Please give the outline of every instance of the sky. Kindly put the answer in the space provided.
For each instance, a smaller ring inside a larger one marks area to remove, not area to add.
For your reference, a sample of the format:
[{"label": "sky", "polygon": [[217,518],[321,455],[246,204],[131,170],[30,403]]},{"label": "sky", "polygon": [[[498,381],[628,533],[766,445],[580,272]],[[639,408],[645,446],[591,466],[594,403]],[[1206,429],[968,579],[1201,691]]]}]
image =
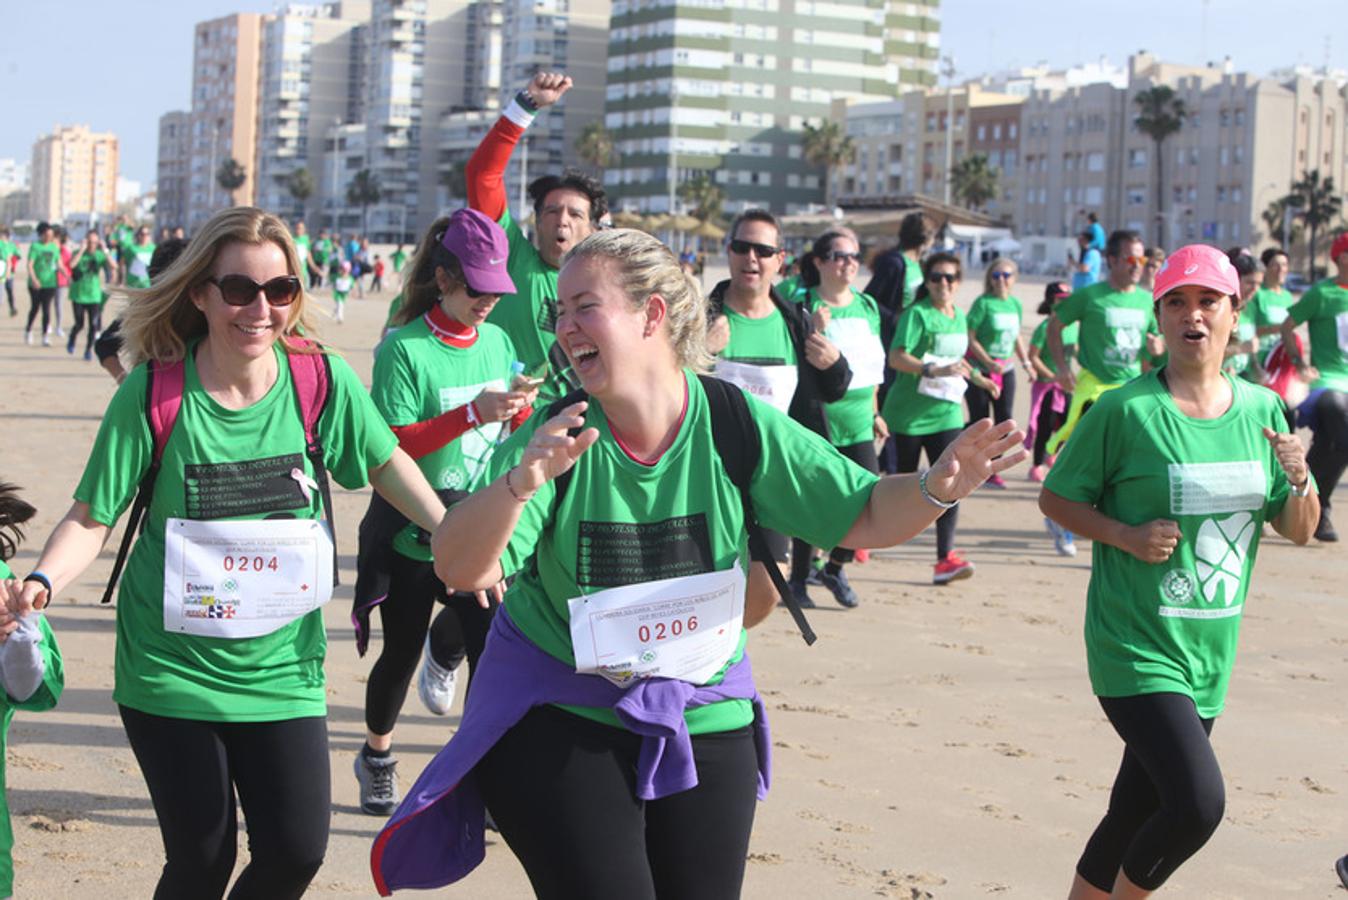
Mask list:
[{"label": "sky", "polygon": [[[0,97],[6,98],[0,118],[0,157],[30,161],[34,141],[60,124],[86,124],[96,131],[112,131],[119,136],[122,174],[148,188],[155,180],[158,117],[167,111],[188,108],[191,85],[192,36],[195,23],[237,12],[273,12],[279,4],[247,0],[73,0],[62,5],[62,15],[31,15],[15,0],[0,0]],[[1295,63],[1348,67],[1348,34],[1341,30],[1336,45],[1326,47],[1333,22],[1342,20],[1342,0],[1295,0],[1292,20],[1276,21],[1266,0],[1145,0],[1079,3],[1075,12],[1060,0],[942,0],[942,54],[954,55],[958,80],[1012,67],[1046,62],[1055,68],[1097,61],[1102,56],[1123,67],[1129,54],[1144,49],[1169,62],[1196,64],[1230,55],[1237,69],[1259,75]]]}]

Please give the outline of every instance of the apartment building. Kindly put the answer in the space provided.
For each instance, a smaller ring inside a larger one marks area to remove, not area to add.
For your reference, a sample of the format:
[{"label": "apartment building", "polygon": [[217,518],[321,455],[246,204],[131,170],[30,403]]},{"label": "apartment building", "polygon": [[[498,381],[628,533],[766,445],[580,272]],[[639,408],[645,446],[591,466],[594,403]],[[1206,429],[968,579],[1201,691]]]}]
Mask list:
[{"label": "apartment building", "polygon": [[723,3],[674,4],[661,0],[613,0],[605,119],[622,161],[604,174],[617,206],[668,212],[675,185],[705,171],[726,189],[729,210],[759,205],[781,212],[796,212],[825,201],[821,169],[805,161],[801,141],[805,124],[822,124],[836,99],[864,102],[893,101],[903,90],[935,83],[939,41],[938,0],[913,3],[890,0],[727,0]]},{"label": "apartment building", "polygon": [[30,215],[41,220],[61,221],[68,215],[83,213],[110,214],[116,209],[116,186],[119,167],[118,137],[110,133],[94,133],[85,125],[57,126],[53,133],[41,137],[34,143],[30,171]]},{"label": "apartment building", "polygon": [[166,113],[160,117],[158,125],[158,146],[156,176],[157,202],[155,215],[158,224],[172,228],[180,226],[186,227],[188,210],[191,134],[191,113],[179,110]]}]

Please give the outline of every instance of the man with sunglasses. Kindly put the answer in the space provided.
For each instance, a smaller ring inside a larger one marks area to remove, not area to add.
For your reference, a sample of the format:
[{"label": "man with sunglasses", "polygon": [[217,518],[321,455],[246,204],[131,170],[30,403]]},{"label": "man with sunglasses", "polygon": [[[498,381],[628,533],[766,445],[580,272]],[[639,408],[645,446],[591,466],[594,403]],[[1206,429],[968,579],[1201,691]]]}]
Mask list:
[{"label": "man with sunglasses", "polygon": [[[846,393],[853,375],[847,361],[829,340],[813,328],[809,315],[800,304],[783,299],[774,286],[785,256],[776,219],[766,210],[752,209],[742,213],[732,222],[727,243],[730,278],[717,284],[710,292],[708,349],[719,355],[714,375],[735,384],[827,439],[829,432],[823,404],[841,400]],[[770,548],[780,563],[786,561],[789,542],[784,536],[768,532]],[[802,606],[813,606],[803,589],[796,595]]]},{"label": "man with sunglasses", "polygon": [[[1130,230],[1117,230],[1110,235],[1106,249],[1106,259],[1109,269],[1107,280],[1078,289],[1056,306],[1048,327],[1047,343],[1056,367],[1058,382],[1072,397],[1065,424],[1049,441],[1047,451],[1054,454],[1068,438],[1080,418],[1104,392],[1120,386],[1141,374],[1148,335],[1159,335],[1150,293],[1138,287],[1148,259],[1140,234]],[[1063,328],[1074,322],[1080,322],[1077,351],[1080,374],[1076,375],[1067,364],[1062,339]]]},{"label": "man with sunglasses", "polygon": [[484,213],[504,228],[509,241],[508,272],[519,292],[501,298],[488,319],[508,334],[528,374],[547,377],[540,391],[540,401],[556,398],[570,391],[561,373],[569,366],[556,342],[555,329],[558,269],[566,253],[599,228],[608,211],[606,194],[599,182],[581,172],[568,170],[559,175],[543,175],[528,186],[535,214],[536,244],[531,242],[510,215],[503,176],[514,149],[529,126],[541,112],[559,101],[574,84],[564,73],[540,72],[516,95],[469,160],[465,170],[469,207]]}]

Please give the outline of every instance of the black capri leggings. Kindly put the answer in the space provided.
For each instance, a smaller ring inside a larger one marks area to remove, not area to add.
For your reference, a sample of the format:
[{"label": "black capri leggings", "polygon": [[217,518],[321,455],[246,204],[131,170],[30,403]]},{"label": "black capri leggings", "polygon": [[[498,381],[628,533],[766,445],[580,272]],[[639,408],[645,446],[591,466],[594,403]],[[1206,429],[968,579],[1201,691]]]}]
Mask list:
[{"label": "black capri leggings", "polygon": [[[898,434],[894,435],[897,458],[897,473],[911,473],[917,471],[921,454],[925,450],[929,466],[935,462],[946,447],[958,437],[961,429],[952,429],[927,435],[912,435]],[[954,547],[954,540],[959,508],[957,505],[943,513],[936,521],[937,547],[937,561],[943,560]]]},{"label": "black capri leggings", "polygon": [[309,717],[258,723],[220,723],[163,717],[120,706],[125,732],[147,783],[164,844],[166,860],[154,897],[158,900],[223,897],[235,863],[237,844],[236,790],[247,824],[250,861],[236,880],[230,898],[300,898],[322,864],[327,846],[331,813],[330,779],[326,717]]},{"label": "black capri leggings", "polygon": [[39,311],[41,311],[43,333],[45,334],[50,326],[51,309],[56,293],[56,288],[33,288],[30,283],[29,291],[30,295],[30,307],[25,330],[30,333]]},{"label": "black capri leggings", "polygon": [[493,820],[528,874],[537,898],[623,898],[627,900],[732,900],[740,895],[756,803],[757,760],[752,727],[691,738],[699,783],[695,788],[650,802],[635,798],[635,779],[640,743],[638,735],[551,707],[535,707],[479,763],[474,772]]},{"label": "black capri leggings", "polygon": [[1116,698],[1098,698],[1108,718],[1126,745],[1123,759],[1111,793],[1108,811],[1088,842],[1076,868],[1079,875],[1096,888],[1110,893],[1120,870],[1138,887],[1155,891],[1211,837],[1222,819],[1225,801],[1223,778],[1209,739],[1214,720],[1199,717],[1192,698],[1177,693],[1158,693]]},{"label": "black capri leggings", "polygon": [[1310,450],[1307,455],[1308,466],[1316,481],[1322,507],[1328,507],[1333,493],[1348,466],[1348,393],[1330,389],[1323,392],[1318,398],[1315,406],[1316,426]]},{"label": "black capri leggings", "polygon": [[[840,453],[869,471],[874,473],[878,471],[878,460],[873,440],[867,440],[855,444],[838,447]],[[796,537],[792,543],[791,579],[803,582],[808,575],[813,553],[813,546]],[[850,562],[855,558],[855,549],[834,547],[830,555],[830,560],[840,565]]]},{"label": "black capri leggings", "polygon": [[92,304],[72,303],[74,318],[73,324],[68,334],[68,349],[73,350],[76,346],[78,336],[87,321],[88,327],[86,342],[86,355],[92,355],[94,345],[101,326],[101,319],[102,305],[96,303]]},{"label": "black capri leggings", "polygon": [[1061,428],[1066,419],[1066,411],[1058,412],[1053,409],[1052,394],[1044,395],[1035,426],[1035,437],[1033,449],[1032,465],[1037,466],[1042,465],[1047,457],[1047,445],[1054,433]]},{"label": "black capri leggings", "polygon": [[989,417],[990,410],[996,424],[1011,419],[1017,383],[1017,372],[1013,367],[1002,374],[1002,384],[999,396],[995,400],[988,391],[969,383],[966,398],[971,423]]},{"label": "black capri leggings", "polygon": [[[382,625],[382,650],[371,670],[367,683],[365,709],[367,727],[375,734],[383,735],[392,732],[403,705],[429,630],[432,656],[443,668],[454,669],[467,657],[471,675],[482,652],[495,608],[483,610],[472,593],[456,593],[447,597],[445,588],[434,572],[433,563],[414,560],[398,554],[390,579],[388,597],[378,607]],[[445,605],[428,629],[431,612],[437,600]]]}]

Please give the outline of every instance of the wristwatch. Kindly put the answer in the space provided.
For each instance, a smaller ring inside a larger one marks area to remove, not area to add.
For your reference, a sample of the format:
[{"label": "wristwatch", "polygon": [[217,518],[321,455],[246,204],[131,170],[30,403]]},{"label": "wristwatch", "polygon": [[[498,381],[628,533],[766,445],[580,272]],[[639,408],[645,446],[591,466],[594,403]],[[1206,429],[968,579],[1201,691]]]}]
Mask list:
[{"label": "wristwatch", "polygon": [[921,371],[921,376],[925,378],[931,378],[934,367],[933,363],[928,362],[922,364]]},{"label": "wristwatch", "polygon": [[1289,489],[1290,495],[1299,498],[1304,498],[1310,496],[1311,480],[1308,475],[1305,480],[1300,486],[1294,485],[1289,482]]}]

